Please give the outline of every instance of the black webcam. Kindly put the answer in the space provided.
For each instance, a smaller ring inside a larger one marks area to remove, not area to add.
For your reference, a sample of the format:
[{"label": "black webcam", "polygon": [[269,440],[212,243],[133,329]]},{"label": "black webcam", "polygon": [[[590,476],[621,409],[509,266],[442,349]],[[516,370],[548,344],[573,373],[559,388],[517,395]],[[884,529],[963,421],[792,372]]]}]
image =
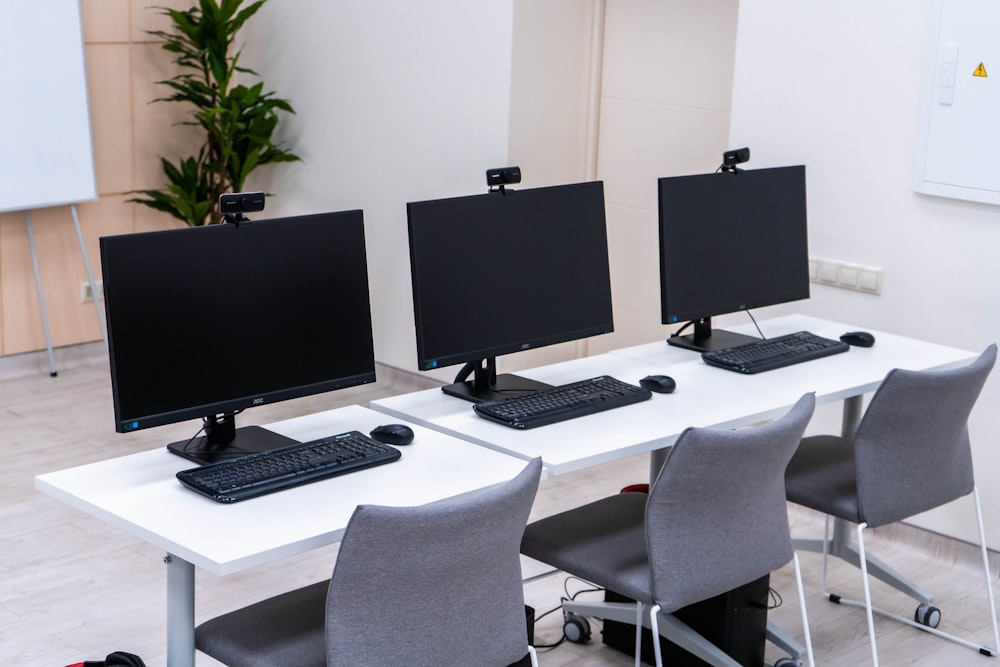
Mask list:
[{"label": "black webcam", "polygon": [[488,169],[486,172],[487,183],[489,187],[509,185],[521,182],[521,169],[517,166]]},{"label": "black webcam", "polygon": [[239,223],[250,220],[244,213],[249,212],[258,212],[264,210],[265,204],[265,196],[263,192],[252,192],[248,193],[241,193],[221,194],[219,200],[219,211],[226,221],[238,227]]},{"label": "black webcam", "polygon": [[219,210],[222,215],[238,214],[250,212],[258,212],[264,210],[265,206],[265,194],[262,192],[250,192],[248,193],[238,193],[224,194],[220,195]]},{"label": "black webcam", "polygon": [[723,162],[721,168],[728,171],[735,171],[736,169],[735,165],[744,163],[749,161],[750,157],[750,150],[747,146],[743,148],[727,151],[723,153]]}]

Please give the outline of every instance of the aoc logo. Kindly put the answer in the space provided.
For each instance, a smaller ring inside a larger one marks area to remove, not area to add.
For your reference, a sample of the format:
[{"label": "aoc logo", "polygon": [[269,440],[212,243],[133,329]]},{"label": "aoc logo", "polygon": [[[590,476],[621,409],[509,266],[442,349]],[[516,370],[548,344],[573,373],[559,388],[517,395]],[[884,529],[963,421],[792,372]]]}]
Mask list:
[{"label": "aoc logo", "polygon": [[264,403],[264,399],[263,397],[259,397],[257,398],[256,398],[252,401],[252,405],[255,406],[263,405]]}]

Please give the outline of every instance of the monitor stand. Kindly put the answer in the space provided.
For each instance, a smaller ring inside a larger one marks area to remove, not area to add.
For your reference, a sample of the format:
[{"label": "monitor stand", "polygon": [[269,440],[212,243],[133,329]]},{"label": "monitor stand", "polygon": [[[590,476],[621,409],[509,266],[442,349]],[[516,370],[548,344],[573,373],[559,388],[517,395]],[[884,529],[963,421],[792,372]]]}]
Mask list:
[{"label": "monitor stand", "polygon": [[694,333],[685,335],[674,335],[667,338],[668,344],[700,352],[716,351],[761,340],[760,338],[719,329],[713,330],[711,326],[711,318],[703,318],[698,320],[693,320]]},{"label": "monitor stand", "polygon": [[[456,377],[454,383],[442,387],[443,393],[473,402],[479,402],[499,400],[550,388],[552,385],[511,374],[503,374],[497,375],[495,357],[491,357],[466,364]],[[473,374],[473,380],[466,379]]]},{"label": "monitor stand", "polygon": [[205,435],[171,443],[166,448],[172,453],[199,464],[209,464],[299,443],[298,441],[257,426],[235,427],[235,413],[227,413],[222,415],[214,415],[205,418]]}]

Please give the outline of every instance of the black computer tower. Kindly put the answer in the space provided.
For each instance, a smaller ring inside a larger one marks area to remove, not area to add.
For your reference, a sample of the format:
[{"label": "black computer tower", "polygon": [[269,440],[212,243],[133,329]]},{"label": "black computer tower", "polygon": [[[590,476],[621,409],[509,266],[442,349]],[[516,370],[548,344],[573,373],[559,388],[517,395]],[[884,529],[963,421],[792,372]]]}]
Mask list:
[{"label": "black computer tower", "polygon": [[[675,612],[677,617],[732,657],[744,667],[763,667],[769,592],[769,574],[758,580],[723,594],[689,606]],[[613,621],[604,621],[603,643],[634,657],[635,651],[635,625]],[[665,662],[673,667],[702,667],[708,664],[661,637],[660,640]],[[651,632],[644,629],[641,648],[643,663],[655,664]],[[605,601],[623,602],[630,599],[607,590]]]}]

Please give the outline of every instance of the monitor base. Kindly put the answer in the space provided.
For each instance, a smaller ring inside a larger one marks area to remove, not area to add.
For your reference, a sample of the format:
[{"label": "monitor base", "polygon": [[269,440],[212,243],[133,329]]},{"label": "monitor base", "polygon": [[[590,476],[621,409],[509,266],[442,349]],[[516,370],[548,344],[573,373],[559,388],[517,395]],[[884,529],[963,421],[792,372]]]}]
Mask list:
[{"label": "monitor base", "polygon": [[552,385],[511,374],[498,374],[487,387],[477,386],[474,380],[453,383],[442,387],[443,393],[473,402],[478,402],[500,400],[526,393],[550,388]]},{"label": "monitor base", "polygon": [[690,334],[679,336],[672,336],[667,339],[667,344],[699,352],[707,352],[720,350],[761,340],[760,338],[714,328],[708,336],[700,337],[696,334]]},{"label": "monitor base", "polygon": [[187,440],[174,442],[167,445],[168,451],[198,464],[203,465],[222,461],[296,444],[298,441],[257,426],[248,426],[235,429],[235,436],[226,442],[211,441],[209,436],[202,436]]}]

